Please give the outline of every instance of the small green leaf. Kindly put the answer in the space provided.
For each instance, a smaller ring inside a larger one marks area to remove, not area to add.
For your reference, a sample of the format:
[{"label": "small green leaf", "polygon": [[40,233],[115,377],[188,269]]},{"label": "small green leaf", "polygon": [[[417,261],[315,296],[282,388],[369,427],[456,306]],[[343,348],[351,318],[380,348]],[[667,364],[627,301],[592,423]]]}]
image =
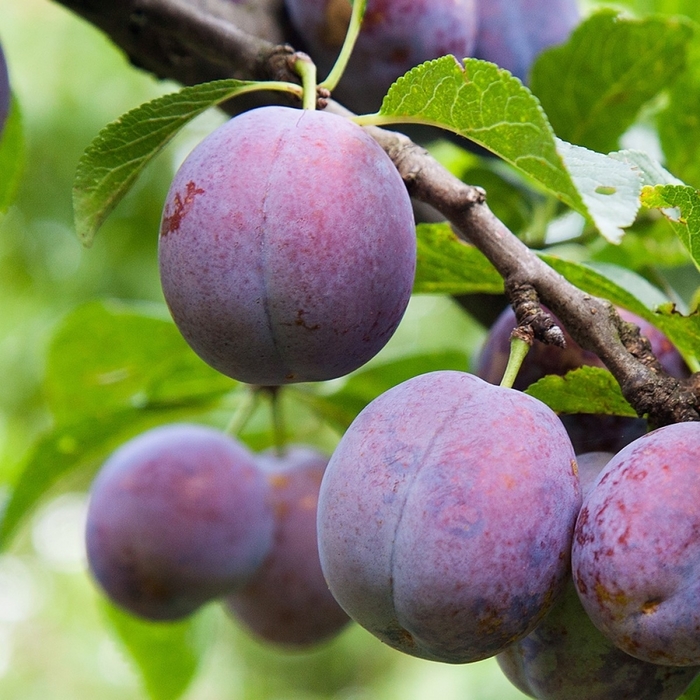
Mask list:
[{"label": "small green leaf", "polygon": [[455,132],[492,151],[567,204],[592,220],[601,233],[611,240],[619,240],[623,228],[633,223],[639,206],[640,176],[628,165],[556,139],[538,100],[518,79],[491,63],[469,58],[461,65],[450,55],[415,67],[393,84],[384,100],[379,113],[357,120],[381,124],[404,122],[425,123]]},{"label": "small green leaf", "polygon": [[109,623],[136,666],[151,700],[176,700],[183,695],[196,673],[211,636],[210,624],[205,615],[198,614],[182,621],[170,622],[151,622],[134,617],[103,600],[103,608]]},{"label": "small green leaf", "polygon": [[465,294],[479,292],[497,294],[503,292],[503,280],[493,266],[478,249],[459,240],[448,224],[420,224],[417,228],[418,247],[416,276],[413,293]]},{"label": "small green leaf", "polygon": [[678,698],[678,700],[700,700],[700,675],[695,678],[693,682],[683,695]]},{"label": "small green leaf", "polygon": [[666,89],[685,68],[689,44],[694,34],[692,26],[676,18],[651,18],[640,20],[625,18],[610,10],[604,10],[591,16],[575,30],[567,43],[543,53],[534,64],[531,77],[531,89],[540,100],[556,134],[563,139],[599,152],[606,153],[616,148],[620,137],[632,124],[641,107],[660,92]]},{"label": "small green leaf", "polygon": [[164,317],[163,306],[96,301],[80,306],[69,314],[55,331],[49,349],[45,385],[50,408],[58,425],[86,418],[111,414],[122,410],[196,404],[214,399],[234,389],[236,383],[208,366],[190,349],[173,323]]},{"label": "small green leaf", "polygon": [[619,386],[612,374],[607,370],[596,367],[587,366],[572,371],[563,376],[549,375],[529,386],[525,392],[545,403],[557,413],[572,414],[594,414],[628,416],[637,417],[636,413],[630,404],[622,396]]},{"label": "small green leaf", "polygon": [[261,89],[263,84],[268,89],[284,89],[297,93],[301,90],[298,86],[285,83],[261,83],[228,79],[184,88],[176,93],[163,96],[135,108],[104,128],[87,148],[79,162],[73,189],[73,204],[77,234],[84,244],[90,245],[96,232],[109,214],[128,191],[142,170],[169,142],[182,127],[204,111],[237,95]]},{"label": "small green leaf", "polygon": [[642,191],[642,203],[647,207],[660,209],[689,253],[696,267],[700,268],[700,192],[692,187],[684,185],[658,185],[654,187],[646,185]]},{"label": "small green leaf", "polygon": [[0,212],[5,212],[13,201],[15,196],[24,164],[25,148],[22,125],[22,120],[18,102],[13,96],[10,106],[10,110],[4,126],[0,140]]}]

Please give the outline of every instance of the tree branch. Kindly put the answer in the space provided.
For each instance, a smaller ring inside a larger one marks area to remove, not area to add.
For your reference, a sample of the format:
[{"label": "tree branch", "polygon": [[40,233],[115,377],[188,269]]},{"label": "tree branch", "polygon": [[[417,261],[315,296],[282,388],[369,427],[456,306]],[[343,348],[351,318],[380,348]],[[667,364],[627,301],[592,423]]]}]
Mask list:
[{"label": "tree branch", "polygon": [[[464,184],[406,136],[374,127],[367,128],[393,160],[413,197],[437,209],[463,237],[480,249],[502,276],[520,323],[532,329],[536,337],[549,342],[560,342],[560,332],[547,313],[537,305],[538,299],[553,311],[579,345],[597,354],[619,382],[623,394],[640,415],[648,415],[653,426],[700,419],[700,378],[696,375],[683,382],[665,374],[634,326],[622,322],[609,302],[587,295],[546,265],[496,218],[487,205],[482,189]],[[188,85],[221,78],[296,80],[289,70],[291,50],[287,42],[301,45],[284,19],[281,0],[139,0],[116,2],[112,0],[59,0],[64,5],[104,31],[128,55],[132,63],[157,75]],[[252,105],[239,101],[225,106],[229,114]],[[341,113],[345,108],[331,102],[328,108]],[[285,98],[276,93],[262,99],[278,101]]]}]

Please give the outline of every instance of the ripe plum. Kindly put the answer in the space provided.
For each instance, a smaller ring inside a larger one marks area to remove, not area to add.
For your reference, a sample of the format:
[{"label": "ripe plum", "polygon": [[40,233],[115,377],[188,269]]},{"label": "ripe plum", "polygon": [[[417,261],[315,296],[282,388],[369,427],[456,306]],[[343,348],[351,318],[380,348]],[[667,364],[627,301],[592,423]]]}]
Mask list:
[{"label": "ripe plum", "polygon": [[319,560],[316,530],[316,516],[319,487],[329,458],[310,448],[290,445],[282,457],[273,452],[261,454],[256,460],[270,482],[276,526],[273,547],[265,562],[245,587],[227,598],[227,606],[234,616],[256,635],[266,641],[285,646],[303,647],[324,641],[339,632],[350,620],[333,598],[323,577]]},{"label": "ripe plum", "polygon": [[385,345],[400,321],[409,300],[415,271],[416,245],[413,211],[404,183],[390,159],[365,131],[345,118],[324,112],[265,106],[233,118],[202,141],[185,160],[172,183],[163,214],[159,244],[160,271],[164,295],[178,328],[195,351],[216,370],[241,381],[263,385],[331,379],[348,373],[368,361]]},{"label": "ripe plum", "polygon": [[621,450],[607,465],[585,500],[578,519],[572,553],[573,577],[584,608],[598,629],[627,653],[648,662],[680,666],[700,666],[700,614],[697,603],[700,593],[700,541],[697,536],[700,526],[700,479],[697,472],[700,461],[700,423],[693,422],[670,425],[648,433]]},{"label": "ripe plum", "polygon": [[174,424],[147,431],[119,448],[106,462],[93,483],[87,518],[86,537],[88,561],[94,577],[113,601],[136,615],[155,620],[169,620],[184,617],[209,600],[229,593],[245,584],[263,562],[273,543],[273,517],[267,482],[248,450],[227,435],[205,426]]},{"label": "ripe plum", "polygon": [[0,138],[3,132],[5,123],[8,115],[11,95],[10,89],[9,78],[6,61],[2,47],[0,45]]},{"label": "ripe plum", "polygon": [[564,42],[579,21],[580,17],[576,0],[479,0],[477,4],[478,10],[478,29],[474,56],[495,63],[511,72],[525,82],[531,66],[539,53],[552,46]]},{"label": "ripe plum", "polygon": [[495,654],[533,629],[563,586],[567,573],[573,524],[582,500],[572,446],[557,416],[546,405],[520,392],[490,385],[473,375],[452,371],[440,371],[417,376],[387,391],[367,406],[347,430],[331,458],[321,486],[318,510],[318,531],[321,566],[333,596],[353,619],[392,647],[423,658],[453,663],[476,661]]},{"label": "ripe plum", "polygon": [[[476,33],[476,0],[368,0],[362,27],[346,71],[333,95],[349,108],[359,112],[377,111],[381,105],[382,99],[393,82],[413,67],[426,61],[450,54],[459,59],[472,55]],[[344,41],[351,12],[351,0],[286,0],[286,6],[292,23],[304,41],[308,51],[323,73],[330,70]]]}]

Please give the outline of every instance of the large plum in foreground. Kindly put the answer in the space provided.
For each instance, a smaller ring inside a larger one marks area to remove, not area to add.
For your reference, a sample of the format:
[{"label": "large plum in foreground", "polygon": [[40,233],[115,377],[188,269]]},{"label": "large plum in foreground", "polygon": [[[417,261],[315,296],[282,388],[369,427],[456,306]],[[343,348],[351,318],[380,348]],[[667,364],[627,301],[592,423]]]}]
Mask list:
[{"label": "large plum in foreground", "polygon": [[700,666],[700,538],[700,422],[670,425],[651,432],[628,445],[609,462],[585,500],[578,519],[572,553],[573,577],[583,605],[595,625],[620,648],[637,658],[654,663],[683,666]]},{"label": "large plum in foreground", "polygon": [[203,140],[183,163],[171,186],[164,209],[159,244],[160,271],[164,295],[177,326],[193,349],[216,370],[241,381],[263,385],[331,379],[348,373],[368,361],[384,346],[398,325],[409,300],[415,271],[416,243],[412,208],[404,183],[388,156],[361,128],[343,117],[321,112],[280,107],[262,107],[235,117]]},{"label": "large plum in foreground", "polygon": [[151,430],[126,443],[107,460],[93,483],[87,518],[86,539],[89,566],[96,580],[115,603],[137,615],[157,621],[184,617],[206,602],[243,586],[263,562],[273,543],[273,517],[267,482],[248,451],[227,435],[203,426],[176,424]]},{"label": "large plum in foreground", "polygon": [[338,633],[350,620],[329,592],[320,567],[316,530],[316,517],[319,487],[329,458],[310,447],[289,446],[281,457],[274,452],[263,453],[256,459],[271,486],[271,499],[275,515],[274,544],[266,560],[246,586],[227,598],[228,609],[250,630],[264,641],[285,646],[302,647],[319,643]]},{"label": "large plum in foreground", "polygon": [[[347,68],[334,94],[350,109],[361,112],[377,111],[386,92],[394,81],[417,64],[449,54],[460,60],[473,54],[477,20],[476,0],[368,0],[362,27]],[[351,0],[286,0],[286,6],[292,23],[304,41],[309,52],[320,68],[322,75],[330,70],[343,43],[351,13]]]},{"label": "large plum in foreground", "polygon": [[467,373],[443,371],[417,376],[389,390],[366,407],[348,429],[332,456],[321,486],[318,517],[319,549],[322,568],[334,597],[352,618],[392,647],[422,658],[454,663],[475,661],[495,654],[533,629],[562,587],[567,573],[573,524],[582,500],[573,449],[559,419],[546,405],[519,392],[490,385]]},{"label": "large plum in foreground", "polygon": [[479,0],[477,4],[478,8],[478,30],[474,56],[497,64],[525,81],[533,62],[542,51],[565,41],[580,19],[577,0]]}]

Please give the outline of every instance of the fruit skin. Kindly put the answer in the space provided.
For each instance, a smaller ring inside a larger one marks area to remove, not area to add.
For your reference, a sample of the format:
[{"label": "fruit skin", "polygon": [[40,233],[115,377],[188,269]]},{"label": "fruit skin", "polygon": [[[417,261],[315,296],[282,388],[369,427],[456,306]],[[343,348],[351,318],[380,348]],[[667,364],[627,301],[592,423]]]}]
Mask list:
[{"label": "fruit skin", "polygon": [[319,561],[316,530],[316,515],[319,487],[328,462],[328,457],[311,448],[300,446],[289,446],[284,455],[279,456],[274,452],[263,453],[257,457],[257,463],[263,470],[271,487],[271,496],[276,521],[273,547],[265,562],[244,588],[227,598],[227,606],[230,612],[254,634],[266,642],[298,648],[317,644],[335,635],[349,622],[349,618],[333,598],[323,577]]},{"label": "fruit skin", "polygon": [[654,663],[682,666],[700,666],[700,612],[697,604],[700,594],[700,543],[697,534],[700,529],[700,476],[700,423],[680,423],[655,430],[633,442],[611,460],[586,498],[578,519],[572,553],[573,577],[583,605],[594,624],[621,649],[640,659]]},{"label": "fruit skin", "polygon": [[[561,417],[577,453],[596,451],[609,451],[614,453],[647,432],[646,420],[620,416],[574,414]],[[563,328],[567,348],[548,345],[536,340],[525,359],[514,383],[514,388],[521,390],[549,374],[561,375],[585,365],[605,367],[596,354],[583,349]],[[510,334],[517,324],[513,310],[509,306],[501,314],[490,329],[487,339],[475,363],[477,375],[493,384],[500,383],[507,364],[510,347]],[[648,338],[654,353],[666,371],[676,378],[686,378],[690,373],[679,353],[664,334],[648,322],[625,309],[616,308],[622,319],[639,326],[641,334]]]},{"label": "fruit skin", "polygon": [[467,373],[440,371],[417,376],[389,390],[367,406],[347,430],[331,458],[321,486],[318,511],[319,550],[322,569],[334,597],[353,619],[395,649],[423,658],[453,663],[473,662],[495,654],[533,629],[558,594],[567,576],[572,527],[582,501],[573,450],[558,417],[542,403],[520,392],[492,386]]},{"label": "fruit skin", "polygon": [[150,430],[129,441],[110,456],[93,482],[87,517],[86,538],[88,562],[94,577],[113,601],[136,615],[155,620],[172,620],[184,617],[209,600],[231,592],[245,584],[263,562],[272,545],[273,517],[267,482],[248,450],[228,436],[208,427],[184,424],[174,424]]},{"label": "fruit skin", "polygon": [[398,325],[409,300],[415,269],[416,245],[413,213],[405,185],[389,158],[361,128],[343,117],[321,112],[278,107],[262,107],[233,118],[196,146],[176,175],[166,200],[159,242],[159,261],[164,295],[178,328],[197,354],[217,370],[240,381],[263,385],[325,380],[345,375],[368,361],[384,346]]},{"label": "fruit skin", "polygon": [[[569,580],[564,592],[558,599],[551,610],[533,632],[498,655],[497,662],[508,679],[522,692],[540,700],[675,700],[686,689],[700,669],[696,667],[673,667],[647,663],[631,656],[619,649],[594,626],[582,606],[572,580]],[[614,455],[603,451],[577,455],[581,485],[584,496],[592,489],[601,470]]]},{"label": "fruit skin", "polygon": [[576,0],[478,0],[478,28],[474,56],[495,63],[511,72],[525,82],[531,66],[539,53],[552,46],[565,42],[580,19]]},{"label": "fruit skin", "polygon": [[9,110],[11,96],[9,78],[6,61],[2,47],[0,45],[0,138],[2,135]]},{"label": "fruit skin", "polygon": [[[460,60],[472,55],[476,36],[477,12],[475,0],[368,0],[362,27],[346,70],[333,95],[350,109],[359,112],[373,112],[379,109],[384,96],[393,82],[413,67],[426,61],[450,54]],[[323,78],[330,71],[343,43],[351,12],[350,0],[284,0],[291,22],[302,38],[309,53],[319,67],[319,75]]]},{"label": "fruit skin", "polygon": [[598,631],[585,613],[571,580],[550,612],[533,632],[497,656],[497,662],[508,679],[522,692],[540,700],[675,700],[684,692],[700,669],[696,667],[681,667],[665,666],[644,662],[625,653]]}]

